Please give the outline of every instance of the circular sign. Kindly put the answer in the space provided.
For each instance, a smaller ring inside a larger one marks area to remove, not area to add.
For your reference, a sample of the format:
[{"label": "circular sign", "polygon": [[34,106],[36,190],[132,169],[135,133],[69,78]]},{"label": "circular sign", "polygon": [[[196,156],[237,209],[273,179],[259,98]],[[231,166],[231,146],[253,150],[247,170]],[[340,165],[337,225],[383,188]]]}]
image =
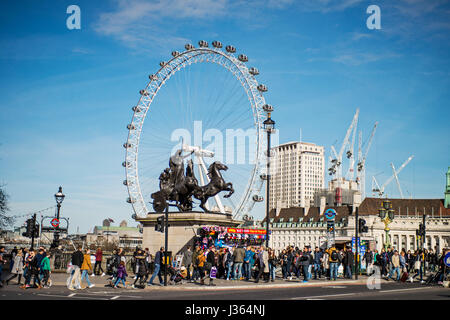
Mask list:
[{"label": "circular sign", "polygon": [[450,252],[449,252],[445,255],[444,260],[444,262],[447,267],[450,267]]},{"label": "circular sign", "polygon": [[334,219],[336,215],[336,211],[333,209],[327,209],[325,212],[325,217],[330,220]]},{"label": "circular sign", "polygon": [[56,218],[55,218],[51,220],[51,225],[55,228],[59,227],[59,223],[60,223],[58,219]]}]

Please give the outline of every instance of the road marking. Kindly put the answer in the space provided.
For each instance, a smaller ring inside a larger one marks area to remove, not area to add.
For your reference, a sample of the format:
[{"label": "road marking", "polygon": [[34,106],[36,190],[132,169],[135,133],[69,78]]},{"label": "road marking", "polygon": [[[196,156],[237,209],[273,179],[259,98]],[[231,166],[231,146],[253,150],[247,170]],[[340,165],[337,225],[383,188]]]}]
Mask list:
[{"label": "road marking", "polygon": [[405,291],[417,290],[424,289],[435,289],[432,287],[422,287],[420,288],[414,288],[402,289],[386,290],[379,291],[377,292],[384,293],[392,292]]},{"label": "road marking", "polygon": [[348,288],[345,286],[322,286],[324,287],[320,287],[323,288]]},{"label": "road marking", "polygon": [[112,300],[119,298],[121,296],[115,296],[111,298],[109,299]]},{"label": "road marking", "polygon": [[68,297],[72,297],[76,295],[76,293],[71,293],[73,294],[68,295]]},{"label": "road marking", "polygon": [[[91,297],[87,297],[75,296],[71,296],[71,298],[87,299],[102,300],[108,300],[108,299],[96,297],[97,298]],[[43,294],[36,294],[40,296],[57,297],[68,298],[70,297],[65,295],[61,295]]]},{"label": "road marking", "polygon": [[315,296],[303,297],[299,297],[289,298],[292,300],[309,299],[320,298],[329,297],[346,296],[354,295],[357,293],[347,293],[345,294],[341,294],[327,295]]}]

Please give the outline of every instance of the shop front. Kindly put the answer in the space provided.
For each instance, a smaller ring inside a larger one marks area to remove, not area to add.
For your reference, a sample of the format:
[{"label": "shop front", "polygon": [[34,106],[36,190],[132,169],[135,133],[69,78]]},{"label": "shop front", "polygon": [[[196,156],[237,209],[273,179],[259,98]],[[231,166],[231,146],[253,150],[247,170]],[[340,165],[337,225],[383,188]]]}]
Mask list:
[{"label": "shop front", "polygon": [[213,226],[206,226],[198,229],[198,236],[195,242],[196,244],[204,249],[214,246],[217,248],[227,247],[231,247],[239,245],[246,246],[257,246],[264,245],[266,237],[266,230],[261,229],[236,228]]}]

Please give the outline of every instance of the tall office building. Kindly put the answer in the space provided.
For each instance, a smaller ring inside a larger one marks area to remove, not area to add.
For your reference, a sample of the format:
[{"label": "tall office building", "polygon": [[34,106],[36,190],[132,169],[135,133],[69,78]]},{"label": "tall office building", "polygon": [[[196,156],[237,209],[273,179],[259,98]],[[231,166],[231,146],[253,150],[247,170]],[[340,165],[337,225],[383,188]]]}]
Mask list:
[{"label": "tall office building", "polygon": [[309,207],[313,199],[314,192],[324,188],[324,172],[325,168],[324,147],[310,143],[302,142],[289,142],[272,148],[272,152],[270,188],[270,196],[269,203],[270,209],[275,208],[279,209],[283,208],[298,207]]}]

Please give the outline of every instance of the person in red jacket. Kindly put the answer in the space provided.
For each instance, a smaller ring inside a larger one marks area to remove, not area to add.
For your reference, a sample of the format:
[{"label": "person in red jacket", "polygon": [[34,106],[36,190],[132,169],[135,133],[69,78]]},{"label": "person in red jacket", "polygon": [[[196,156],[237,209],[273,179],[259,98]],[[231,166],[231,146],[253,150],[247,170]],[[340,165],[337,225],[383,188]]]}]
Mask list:
[{"label": "person in red jacket", "polygon": [[100,275],[100,271],[102,272],[101,276],[103,276],[105,275],[104,270],[103,270],[101,265],[102,261],[102,252],[101,248],[98,248],[95,254],[95,261],[93,277],[95,275]]}]

